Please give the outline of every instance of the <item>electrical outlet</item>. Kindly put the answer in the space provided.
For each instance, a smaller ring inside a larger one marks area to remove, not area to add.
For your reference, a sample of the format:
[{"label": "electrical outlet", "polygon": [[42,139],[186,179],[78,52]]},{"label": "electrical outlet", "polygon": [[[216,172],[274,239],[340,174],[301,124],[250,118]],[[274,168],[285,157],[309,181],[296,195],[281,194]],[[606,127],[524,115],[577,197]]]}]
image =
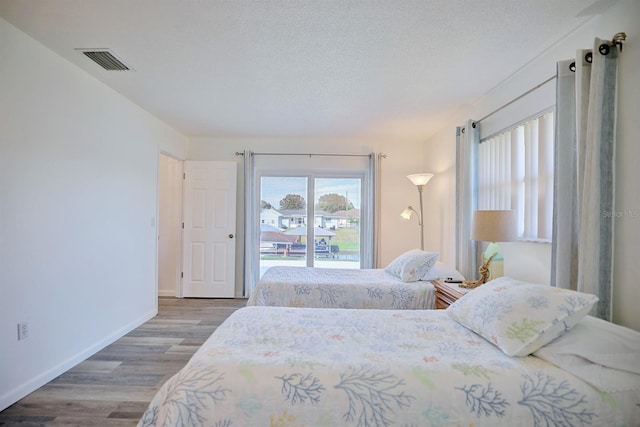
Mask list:
[{"label": "electrical outlet", "polygon": [[29,337],[29,324],[26,322],[22,322],[17,325],[18,333],[18,340],[20,341],[25,339]]}]

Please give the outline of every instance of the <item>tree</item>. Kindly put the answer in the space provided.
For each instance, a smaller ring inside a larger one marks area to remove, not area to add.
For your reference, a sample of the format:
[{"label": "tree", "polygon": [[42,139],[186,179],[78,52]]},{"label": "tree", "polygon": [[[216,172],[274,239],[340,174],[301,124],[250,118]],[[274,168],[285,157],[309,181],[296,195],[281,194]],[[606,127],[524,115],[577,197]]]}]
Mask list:
[{"label": "tree", "polygon": [[261,210],[267,209],[271,209],[272,207],[272,206],[269,202],[262,200],[261,201]]},{"label": "tree", "polygon": [[306,203],[305,199],[301,196],[296,194],[287,194],[280,202],[280,209],[289,210],[298,210],[306,208]]},{"label": "tree", "polygon": [[331,213],[342,210],[346,211],[354,208],[353,204],[348,201],[346,197],[335,193],[329,193],[319,197],[316,209],[325,211]]}]

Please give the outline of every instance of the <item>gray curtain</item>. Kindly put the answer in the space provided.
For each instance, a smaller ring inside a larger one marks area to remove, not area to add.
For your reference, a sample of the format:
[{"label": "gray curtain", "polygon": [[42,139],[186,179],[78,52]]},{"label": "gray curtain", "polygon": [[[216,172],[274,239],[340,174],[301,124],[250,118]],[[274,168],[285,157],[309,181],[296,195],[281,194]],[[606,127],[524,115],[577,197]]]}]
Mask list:
[{"label": "gray curtain", "polygon": [[379,153],[371,153],[369,165],[369,178],[372,184],[369,187],[370,194],[369,199],[372,209],[365,210],[368,217],[367,223],[371,225],[365,230],[363,230],[366,234],[365,238],[366,240],[365,244],[373,249],[370,251],[365,251],[365,258],[363,261],[363,268],[381,268],[381,207],[381,165],[384,155]]},{"label": "gray curtain", "polygon": [[555,148],[554,157],[554,199],[551,278],[551,285],[562,288],[577,290],[578,274],[578,248],[577,165],[576,114],[576,72],[572,70],[572,64],[578,67],[573,59],[557,62],[556,113]]},{"label": "gray curtain", "polygon": [[[613,264],[614,168],[616,105],[617,47],[610,47],[607,54],[600,53],[599,48],[609,42],[595,38],[593,51],[579,49],[575,59],[558,62],[557,99],[557,125],[556,132],[554,232],[552,251],[552,284],[558,287],[568,288],[597,295],[600,300],[590,314],[611,321],[612,268]],[[569,67],[575,62],[575,74]]]},{"label": "gray curtain", "polygon": [[260,221],[254,217],[255,210],[254,206],[256,202],[254,191],[255,185],[254,181],[255,177],[254,168],[254,153],[251,151],[244,151],[244,224],[243,228],[244,232],[244,254],[243,258],[244,264],[244,296],[249,297],[257,282],[258,278],[257,272],[259,271],[259,249],[260,233],[259,227],[255,227]]},{"label": "gray curtain", "polygon": [[478,266],[477,243],[470,239],[472,215],[477,206],[476,180],[477,174],[477,154],[480,131],[479,124],[474,124],[473,120],[468,120],[465,125],[456,128],[456,225],[455,229],[456,237],[456,268],[468,279],[476,279],[478,275]]}]

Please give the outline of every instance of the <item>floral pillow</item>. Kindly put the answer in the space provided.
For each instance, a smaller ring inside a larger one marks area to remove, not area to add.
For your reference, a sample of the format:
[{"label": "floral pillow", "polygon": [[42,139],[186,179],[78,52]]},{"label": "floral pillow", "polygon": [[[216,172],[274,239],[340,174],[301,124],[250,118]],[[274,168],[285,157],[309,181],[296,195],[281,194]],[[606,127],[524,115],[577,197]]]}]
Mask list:
[{"label": "floral pillow", "polygon": [[477,333],[496,345],[506,354],[512,356],[526,356],[568,331],[589,312],[593,305],[598,301],[598,296],[542,285],[529,283],[506,277],[502,277],[489,282],[466,294],[448,308],[447,313],[454,320]]},{"label": "floral pillow", "polygon": [[417,249],[413,249],[404,253],[391,262],[385,269],[386,271],[404,282],[414,282],[420,280],[433,266],[437,260],[438,254],[433,252],[428,252]]}]

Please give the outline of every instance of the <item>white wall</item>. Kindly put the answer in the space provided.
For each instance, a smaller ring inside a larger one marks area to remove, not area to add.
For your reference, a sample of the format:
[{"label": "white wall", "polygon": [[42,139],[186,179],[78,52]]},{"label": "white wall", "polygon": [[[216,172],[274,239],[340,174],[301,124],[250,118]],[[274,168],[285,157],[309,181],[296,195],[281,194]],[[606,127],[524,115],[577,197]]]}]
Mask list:
[{"label": "white wall", "polygon": [[[6,22],[0,20],[0,233],[0,410],[42,385],[154,315],[157,310],[156,285],[156,226],[158,149],[182,155],[185,138],[82,71],[59,57]],[[30,334],[27,340],[17,341],[18,322],[29,322]]]},{"label": "white wall", "polygon": [[[400,214],[407,205],[418,205],[418,194],[415,186],[406,178],[407,174],[422,172],[422,143],[415,141],[384,141],[368,140],[289,138],[291,139],[263,138],[236,138],[232,139],[196,138],[190,140],[187,155],[187,160],[235,161],[239,163],[238,172],[238,214],[237,218],[238,230],[237,255],[240,260],[243,249],[242,219],[243,211],[243,176],[242,157],[235,156],[235,152],[250,150],[257,152],[302,152],[366,154],[372,152],[382,152],[388,156],[382,162],[382,265],[386,266],[392,259],[407,250],[420,246],[419,228],[415,219],[408,221],[401,219]],[[237,279],[236,294],[240,295],[242,288],[242,263],[238,262],[236,275]],[[428,187],[424,194],[427,201],[430,196],[431,191]],[[439,181],[436,175],[429,184]]]},{"label": "white wall", "polygon": [[[640,236],[640,216],[632,214],[640,212],[640,174],[637,167],[640,151],[638,140],[640,133],[640,120],[638,120],[640,84],[640,35],[637,31],[640,14],[640,3],[636,0],[623,0],[602,15],[593,19],[541,54],[474,104],[460,111],[441,132],[425,143],[425,168],[436,172],[443,171],[441,185],[437,190],[437,204],[442,207],[442,212],[433,212],[427,219],[429,230],[426,235],[432,246],[438,246],[446,259],[454,260],[454,248],[447,239],[442,240],[441,236],[454,236],[455,199],[455,174],[451,172],[455,164],[455,126],[463,124],[466,119],[479,119],[555,74],[555,62],[575,56],[576,49],[593,47],[593,38],[609,39],[618,32],[625,31],[629,36],[619,60],[619,97],[618,102],[616,203],[618,211],[632,213],[618,218],[615,225],[614,297],[613,302],[614,322],[640,330],[640,312],[636,309],[640,298],[640,288],[637,284],[640,268],[636,253]],[[501,244],[505,257],[505,275],[549,284],[551,253],[550,244],[519,243]],[[482,134],[490,133],[535,113],[555,103],[555,83],[552,82],[481,123]],[[482,64],[468,64],[472,79],[474,69]]]}]

